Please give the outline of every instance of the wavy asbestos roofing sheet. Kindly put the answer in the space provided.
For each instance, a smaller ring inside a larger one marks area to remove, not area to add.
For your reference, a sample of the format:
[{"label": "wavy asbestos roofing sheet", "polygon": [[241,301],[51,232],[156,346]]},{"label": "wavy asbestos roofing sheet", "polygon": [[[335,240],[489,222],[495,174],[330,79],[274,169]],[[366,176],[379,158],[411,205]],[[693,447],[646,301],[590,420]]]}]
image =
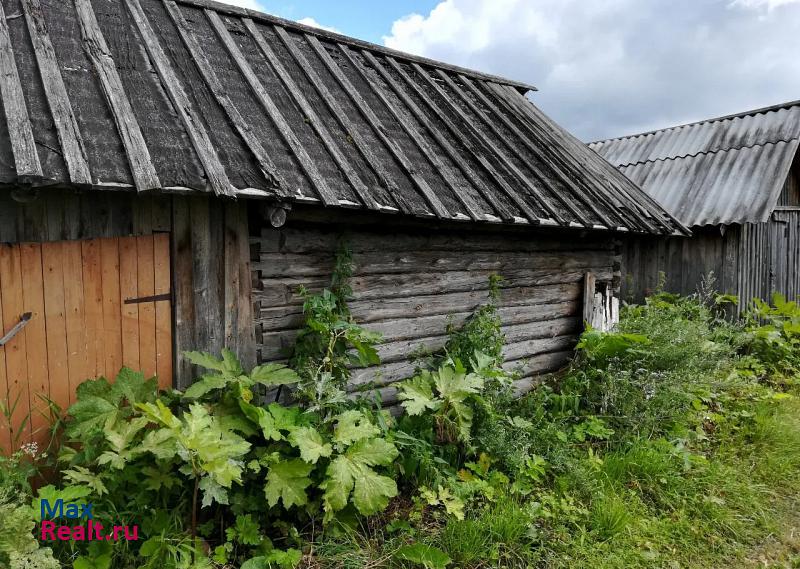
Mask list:
[{"label": "wavy asbestos roofing sheet", "polygon": [[178,191],[234,196],[244,195],[442,219],[669,233],[685,230],[638,187],[544,115],[524,97],[529,85],[417,57],[244,9],[198,0],[0,0],[0,126],[0,173],[0,185],[48,185],[94,189]]},{"label": "wavy asbestos roofing sheet", "polygon": [[642,134],[591,143],[589,146],[614,165],[688,227],[695,226],[767,221],[774,207],[797,152],[800,136],[800,102],[793,102]]}]

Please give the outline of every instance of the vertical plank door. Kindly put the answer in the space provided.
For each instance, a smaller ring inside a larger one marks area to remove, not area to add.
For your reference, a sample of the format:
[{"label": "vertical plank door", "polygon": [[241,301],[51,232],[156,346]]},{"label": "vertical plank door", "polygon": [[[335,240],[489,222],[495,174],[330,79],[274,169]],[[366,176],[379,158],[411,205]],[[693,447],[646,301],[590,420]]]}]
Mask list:
[{"label": "vertical plank door", "polygon": [[10,421],[0,417],[0,451],[8,453],[31,441],[46,443],[50,400],[64,411],[75,401],[75,391],[82,381],[103,376],[112,380],[123,365],[144,373],[146,377],[157,376],[161,387],[172,386],[173,354],[169,234],[157,234],[148,236],[40,243],[0,244],[0,340],[0,399],[10,411]]}]

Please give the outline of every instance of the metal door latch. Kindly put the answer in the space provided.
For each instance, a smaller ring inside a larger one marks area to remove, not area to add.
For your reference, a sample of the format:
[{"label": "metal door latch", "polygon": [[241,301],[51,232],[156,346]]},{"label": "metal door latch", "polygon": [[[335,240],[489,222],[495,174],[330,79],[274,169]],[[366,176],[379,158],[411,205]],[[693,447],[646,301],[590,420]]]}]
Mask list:
[{"label": "metal door latch", "polygon": [[0,348],[6,344],[18,334],[28,323],[31,320],[32,314],[31,312],[25,312],[20,318],[19,322],[6,334],[0,339]]}]

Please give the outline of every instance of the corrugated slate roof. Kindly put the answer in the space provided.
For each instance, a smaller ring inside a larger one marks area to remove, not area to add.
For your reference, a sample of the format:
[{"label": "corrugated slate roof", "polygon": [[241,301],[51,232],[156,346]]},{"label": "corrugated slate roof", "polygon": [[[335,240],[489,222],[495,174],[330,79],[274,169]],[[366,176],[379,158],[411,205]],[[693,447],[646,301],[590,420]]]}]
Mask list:
[{"label": "corrugated slate roof", "polygon": [[778,105],[641,134],[591,143],[589,146],[614,165],[687,226],[694,226],[767,221],[776,203],[800,144],[800,100]]},{"label": "corrugated slate roof", "polygon": [[228,196],[244,195],[440,218],[668,233],[685,230],[630,181],[546,117],[523,96],[532,86],[413,56],[252,11],[200,0],[0,0],[0,89],[7,132],[0,132],[0,183],[114,189],[207,192]]}]

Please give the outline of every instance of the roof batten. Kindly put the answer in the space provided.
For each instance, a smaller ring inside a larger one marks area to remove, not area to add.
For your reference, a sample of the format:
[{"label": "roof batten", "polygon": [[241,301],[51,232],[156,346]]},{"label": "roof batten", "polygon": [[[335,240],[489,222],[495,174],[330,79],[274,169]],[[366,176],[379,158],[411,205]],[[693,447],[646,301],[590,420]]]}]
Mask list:
[{"label": "roof batten", "polygon": [[7,22],[2,3],[0,1],[0,93],[5,112],[7,126],[17,175],[25,180],[29,178],[38,179],[42,178],[43,174],[34,137],[20,78],[15,60]]},{"label": "roof batten", "polygon": [[176,3],[171,0],[166,0],[164,4],[169,15],[178,30],[178,34],[191,55],[201,75],[211,92],[258,163],[261,171],[268,185],[272,188],[281,188],[280,195],[286,195],[285,184],[281,182],[277,169],[259,140],[229,97],[201,48],[197,40],[189,29],[188,24]]},{"label": "roof batten", "polygon": [[[550,202],[531,181],[526,178],[507,155],[487,138],[485,142],[512,172],[524,181],[525,185],[545,210],[549,212],[554,219],[565,226],[567,222]],[[527,162],[499,131],[491,121],[487,120],[484,114],[475,104],[454,82],[450,76],[437,68],[436,73],[448,86],[472,111],[505,145],[520,160]],[[554,192],[558,200],[580,220],[580,214],[573,205],[560,198],[559,192]],[[547,180],[540,170],[532,164],[526,164],[542,184],[546,184]],[[477,128],[470,122],[470,128]]]},{"label": "roof batten", "polygon": [[377,209],[382,205],[377,203],[353,167],[337,146],[330,133],[306,99],[303,94],[266,41],[251,19],[247,18],[243,20],[245,27],[251,35],[261,51],[283,83],[287,90],[309,121],[312,127],[319,136],[323,144],[343,173],[358,196],[367,207]]},{"label": "roof batten", "polygon": [[309,34],[336,43],[343,43],[357,48],[366,49],[402,59],[411,62],[416,62],[426,65],[440,66],[455,72],[467,73],[477,79],[494,81],[511,86],[521,91],[537,91],[536,87],[527,83],[506,78],[487,73],[450,64],[411,54],[327,30],[303,24],[262,12],[210,0],[179,0],[180,3],[192,6],[211,9],[217,12],[245,18],[250,18],[259,22],[292,30],[302,34]]},{"label": "roof batten", "polygon": [[154,31],[147,20],[138,0],[124,0],[126,4],[163,86],[184,126],[200,161],[203,166],[211,188],[215,194],[234,197],[235,193],[217,153],[199,117],[192,106],[166,55]]},{"label": "roof batten", "polygon": [[385,128],[378,117],[358,92],[336,63],[321,44],[317,38],[311,35],[305,38],[343,89],[352,100],[371,127],[380,141],[388,148],[394,157],[409,176],[437,217],[446,218],[450,217],[450,213],[427,183],[418,173],[400,147],[385,134]]},{"label": "roof batten", "polygon": [[74,0],[85,49],[101,83],[102,89],[118,130],[120,138],[127,155],[129,167],[137,191],[143,191],[157,189],[162,187],[138,122],[126,93],[109,48],[100,28],[90,0]]},{"label": "roof batten", "polygon": [[[494,155],[501,158],[495,151],[494,146],[485,141],[482,136],[475,128],[460,108],[451,101],[434,79],[427,74],[418,64],[411,64],[420,77],[424,80],[429,87],[433,88],[448,106],[461,120],[470,134],[474,137],[478,144],[483,144],[492,150]],[[530,220],[535,221],[540,219],[530,206],[497,172],[488,162],[482,154],[473,148],[469,148],[473,154],[492,177],[499,183],[506,193]],[[456,130],[454,134],[459,137],[460,133]],[[450,128],[450,121],[445,122]],[[504,167],[508,165],[503,161]],[[513,173],[520,175],[517,171]]]},{"label": "roof batten", "polygon": [[[483,219],[477,209],[477,205],[468,194],[462,194],[452,178],[452,174],[437,156],[437,152],[426,142],[417,128],[409,123],[402,114],[388,98],[385,93],[368,75],[359,61],[349,53],[349,48],[340,44],[340,50],[364,79],[370,87],[399,123],[412,141],[416,144],[424,156],[428,159],[459,201],[464,207],[471,218],[475,220]],[[368,58],[373,65],[377,64],[374,59]]]},{"label": "roof batten", "polygon": [[[493,114],[499,118],[534,155],[548,151],[544,148],[538,148],[532,144],[527,136],[499,110],[497,106],[466,76],[460,74],[459,78],[462,82]],[[575,197],[593,212],[601,222],[607,225],[609,221],[594,205],[591,200],[582,194],[586,188],[579,188],[559,167],[553,160],[548,164],[556,175],[566,186],[570,187]],[[589,220],[584,219],[580,211],[576,209],[572,203],[557,192],[556,196],[577,218],[584,225],[590,225]],[[517,151],[516,146],[506,141],[508,147],[523,161],[524,157]],[[592,195],[592,191],[586,191],[596,199],[601,200],[602,198]],[[537,172],[538,178],[543,179],[541,172]],[[493,128],[497,135],[501,135],[497,129]]]},{"label": "roof batten", "polygon": [[[612,216],[618,220],[623,221],[610,201],[602,192],[595,192],[585,180],[581,172],[577,170],[561,146],[550,142],[552,138],[548,132],[542,126],[531,121],[518,121],[530,132],[535,134],[535,138],[549,140],[536,152],[545,152],[556,155],[565,168],[570,170],[581,183],[576,183],[551,159],[550,164],[563,181],[577,194],[580,200],[592,209],[605,226],[613,227]],[[497,84],[488,84],[484,87],[499,95],[497,100],[506,111],[513,115],[515,114],[511,105],[505,96],[505,91]],[[584,191],[607,208],[607,214],[602,214],[590,200],[581,195]],[[533,152],[535,148],[529,143],[526,135],[517,129],[517,134]],[[488,101],[485,95],[481,92],[479,86],[474,86],[476,90]],[[514,124],[499,113],[507,125]]]},{"label": "roof batten", "polygon": [[[448,152],[456,164],[460,166],[465,174],[487,201],[504,220],[511,221],[516,216],[501,202],[497,202],[491,194],[486,189],[483,183],[479,180],[475,171],[463,159],[458,152],[431,124],[425,117],[421,110],[408,98],[407,104],[410,108],[415,109],[421,122],[426,125],[439,142]],[[441,111],[418,85],[414,83],[403,68],[391,57],[384,58],[398,74],[405,84],[415,92],[430,110],[447,128],[454,136],[459,137],[456,131],[443,115]],[[484,167],[489,173],[487,168],[491,168],[480,155],[473,151],[464,140],[465,147]],[[502,186],[505,181],[497,177],[496,181]]]},{"label": "roof batten", "polygon": [[[414,213],[404,200],[399,199],[399,192],[395,183],[391,181],[391,177],[383,167],[371,148],[348,118],[346,114],[322,80],[282,27],[274,26],[274,30],[277,36],[326,104],[334,117],[353,142],[356,148],[382,184],[392,194],[398,205],[404,212]],[[388,205],[381,208],[382,210],[393,206]]]},{"label": "roof batten", "polygon": [[339,199],[322,176],[314,163],[280,111],[234,41],[220,17],[217,13],[207,9],[205,13],[209,21],[249,85],[254,95],[270,117],[284,140],[290,147],[303,170],[309,178],[322,201],[326,205],[338,205]]},{"label": "roof batten", "polygon": [[[586,175],[586,169],[578,167],[563,144],[559,144],[553,132],[544,125],[532,120],[524,107],[527,103],[523,97],[518,101],[513,100],[510,93],[507,93],[503,86],[495,83],[485,85],[488,89],[497,95],[497,100],[511,115],[521,115],[514,111],[515,106],[522,111],[520,123],[524,126],[538,138],[547,141],[543,146],[551,155],[555,155],[563,165],[565,169],[571,172],[579,182],[573,186],[579,191],[584,191],[604,206],[606,211],[605,215],[600,215],[600,219],[609,227],[615,227],[612,217],[622,224],[631,222],[622,217],[613,201],[612,197],[592,186]],[[570,177],[561,170],[562,176]],[[609,190],[615,190],[613,186]],[[580,198],[586,202],[584,197]],[[596,209],[595,204],[591,205]]]},{"label": "roof batten", "polygon": [[[601,159],[596,161],[601,167],[596,170],[592,160],[599,157],[585,153],[586,146],[556,125],[551,129],[561,130],[561,144],[567,148],[571,146],[576,153],[580,151],[583,155],[582,166],[590,170],[598,176],[598,181],[604,184],[604,189],[608,190],[624,192],[602,169],[606,166]],[[522,112],[521,118],[527,118],[532,122],[536,119],[544,125],[550,125],[552,121],[546,117],[533,105],[521,97],[516,102],[518,107]],[[647,231],[660,232],[660,230],[641,215],[638,208],[641,207],[646,210],[633,196],[625,193],[626,200],[632,202],[635,208],[628,207],[627,210],[641,223],[640,227],[635,226],[631,228]],[[668,228],[671,233],[672,229],[662,220],[656,219],[658,224]],[[611,175],[616,174],[612,171],[606,172]],[[634,187],[638,194],[643,193]],[[496,89],[503,89],[500,85]]]},{"label": "roof batten", "polygon": [[55,51],[49,36],[42,8],[39,0],[21,0],[22,7],[32,43],[47,101],[55,124],[63,155],[72,183],[82,186],[91,185],[92,179],[82,138],[60,70]]}]

